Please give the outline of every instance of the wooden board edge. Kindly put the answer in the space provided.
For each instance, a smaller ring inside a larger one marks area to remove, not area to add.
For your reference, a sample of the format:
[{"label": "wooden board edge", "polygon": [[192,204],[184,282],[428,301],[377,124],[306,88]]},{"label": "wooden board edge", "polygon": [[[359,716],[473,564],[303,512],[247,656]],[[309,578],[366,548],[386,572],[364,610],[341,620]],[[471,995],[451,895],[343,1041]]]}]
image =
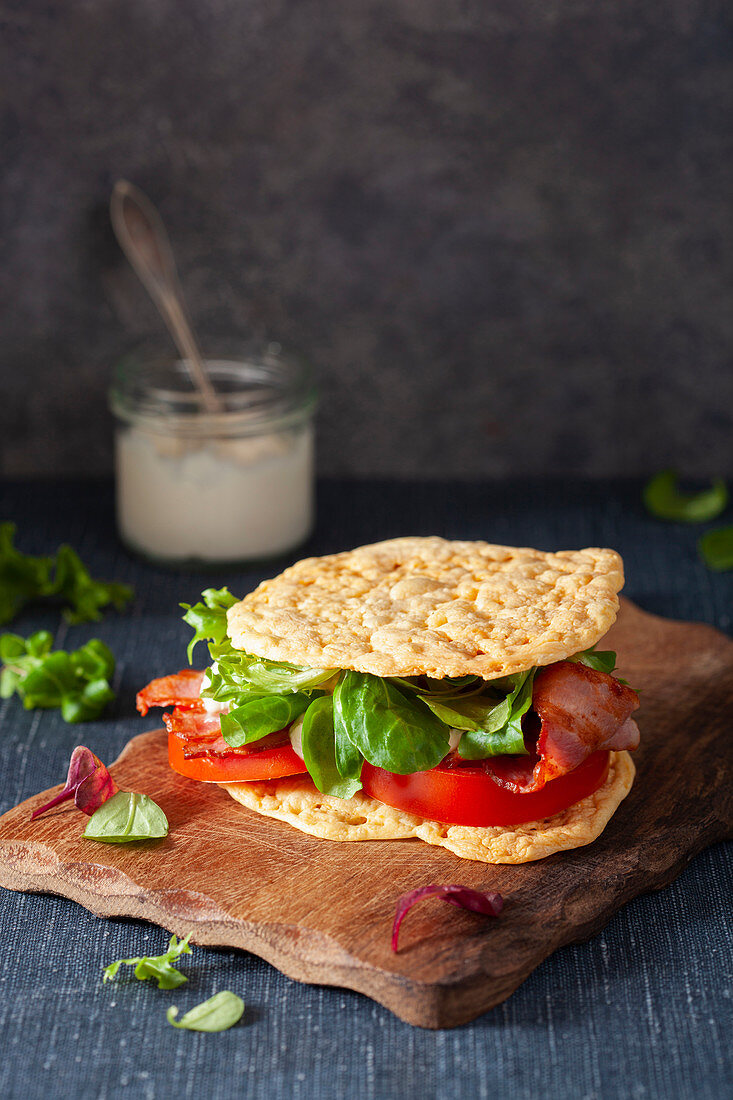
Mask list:
[{"label": "wooden board edge", "polygon": [[668,866],[658,868],[653,880],[631,877],[603,914],[593,916],[575,926],[572,935],[559,935],[547,942],[541,956],[536,956],[530,966],[504,976],[500,984],[494,979],[488,996],[484,974],[478,973],[470,980],[433,984],[413,980],[405,975],[353,962],[340,946],[326,936],[331,953],[335,947],[342,957],[340,962],[319,963],[286,949],[288,926],[271,925],[266,929],[226,920],[198,919],[177,901],[174,905],[168,891],[157,893],[143,890],[124,874],[118,879],[129,883],[129,891],[105,898],[73,881],[73,865],[59,864],[46,872],[23,874],[13,870],[10,861],[0,861],[0,886],[12,891],[48,894],[66,897],[101,918],[135,919],[158,925],[181,937],[192,931],[192,943],[202,946],[227,947],[253,953],[294,981],[353,990],[374,1000],[408,1024],[432,1030],[453,1028],[471,1022],[509,998],[534,970],[559,948],[587,941],[599,933],[625,904],[640,896],[660,890],[674,881],[691,860],[709,845],[729,838],[725,835],[700,835],[695,846]]}]

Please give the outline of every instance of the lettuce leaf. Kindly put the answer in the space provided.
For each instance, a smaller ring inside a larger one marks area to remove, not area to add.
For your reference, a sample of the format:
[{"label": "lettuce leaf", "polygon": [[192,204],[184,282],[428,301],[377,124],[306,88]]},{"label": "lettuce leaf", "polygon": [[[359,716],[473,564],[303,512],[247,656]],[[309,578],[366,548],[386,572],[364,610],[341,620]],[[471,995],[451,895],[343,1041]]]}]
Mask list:
[{"label": "lettuce leaf", "polygon": [[75,651],[51,650],[52,638],[48,632],[40,631],[25,639],[19,635],[8,633],[0,636],[0,659],[4,665],[0,679],[0,697],[8,698],[16,692],[21,698],[25,709],[41,709],[60,708],[64,720],[71,723],[93,720],[99,716],[104,708],[114,697],[109,681],[114,673],[115,663],[114,657],[108,647],[98,639],[93,639]]},{"label": "lettuce leaf", "polygon": [[708,489],[695,493],[684,493],[679,490],[676,473],[672,470],[666,470],[659,473],[648,482],[643,491],[643,500],[648,511],[657,518],[673,521],[691,523],[701,523],[714,519],[724,511],[728,500],[728,494],[725,482],[719,478],[715,479]]},{"label": "lettuce leaf", "polygon": [[101,609],[112,603],[119,612],[132,597],[133,589],[129,586],[116,582],[104,582],[93,579],[77,554],[70,546],[64,544],[57,550],[54,579],[46,594],[60,598],[66,605],[63,614],[67,621],[74,624],[90,621],[98,621],[102,619]]},{"label": "lettuce leaf", "polygon": [[217,590],[212,588],[205,590],[202,594],[202,600],[193,606],[183,603],[179,605],[185,609],[184,620],[195,632],[189,643],[187,651],[189,663],[191,662],[194,648],[199,641],[209,641],[220,644],[226,637],[227,627],[226,611],[238,601],[229,591],[227,586]]},{"label": "lettuce leaf", "polygon": [[699,540],[698,546],[700,554],[709,568],[717,572],[721,572],[733,569],[733,526],[711,530]]},{"label": "lettuce leaf", "polygon": [[348,741],[373,765],[397,774],[409,774],[435,767],[449,751],[448,727],[420,700],[403,694],[385,678],[347,670],[334,691],[334,724],[340,735]]},{"label": "lettuce leaf", "polygon": [[24,555],[13,546],[16,528],[14,524],[7,522],[0,525],[0,625],[9,622],[28,602],[46,599],[60,599],[65,605],[63,613],[68,622],[75,623],[101,620],[101,609],[112,603],[119,611],[131,597],[134,591],[128,586],[115,582],[103,582],[92,579],[86,567],[73,549],[66,544],[60,546],[55,557]]},{"label": "lettuce leaf", "polygon": [[480,698],[454,702],[452,706],[468,710],[468,716],[476,722],[476,729],[465,731],[458,748],[458,752],[461,758],[470,760],[483,759],[493,756],[508,754],[527,754],[521,720],[531,706],[534,676],[538,670],[534,668],[502,679],[511,690],[500,703],[492,705]]},{"label": "lettuce leaf", "polygon": [[323,793],[345,799],[351,798],[361,787],[359,776],[362,761],[361,754],[357,753],[358,769],[355,775],[345,777],[337,763],[334,722],[334,708],[333,699],[329,696],[321,696],[310,704],[304,716],[302,730],[302,743],[303,755],[306,767],[317,789]]},{"label": "lettuce leaf", "polygon": [[302,693],[293,693],[281,696],[258,694],[253,694],[247,697],[244,703],[228,713],[223,713],[220,717],[222,736],[228,745],[236,748],[261,739],[269,734],[286,728],[306,711],[311,702],[311,697]]},{"label": "lettuce leaf", "polygon": [[104,983],[115,978],[121,966],[135,966],[134,977],[140,980],[155,979],[159,989],[166,990],[177,988],[189,979],[172,965],[183,954],[191,954],[189,942],[191,932],[184,939],[178,940],[174,933],[171,937],[167,951],[157,956],[146,956],[117,960],[111,963],[104,969],[103,978]]},{"label": "lettuce leaf", "polygon": [[13,546],[16,527],[12,522],[0,523],[0,624],[4,624],[12,620],[25,604],[44,595],[49,589],[53,559],[49,557],[34,557],[23,554]]},{"label": "lettuce leaf", "polygon": [[221,991],[188,1011],[178,1020],[178,1007],[170,1006],[166,1013],[166,1019],[173,1027],[196,1031],[212,1033],[226,1030],[236,1024],[243,1015],[245,1006],[242,999],[230,991]]}]

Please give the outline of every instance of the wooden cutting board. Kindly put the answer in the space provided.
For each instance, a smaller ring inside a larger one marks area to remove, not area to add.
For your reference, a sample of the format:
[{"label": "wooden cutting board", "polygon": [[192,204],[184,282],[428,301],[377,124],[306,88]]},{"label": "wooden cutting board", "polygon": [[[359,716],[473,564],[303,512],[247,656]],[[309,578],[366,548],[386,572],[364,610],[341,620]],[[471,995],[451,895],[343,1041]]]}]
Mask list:
[{"label": "wooden cutting board", "polygon": [[[619,650],[620,673],[643,692],[639,717],[643,742],[635,757],[638,773],[634,787],[599,840],[590,846],[522,866],[491,866],[464,860],[417,840],[350,844],[321,841],[240,807],[216,786],[195,783],[176,775],[167,767],[165,734],[159,730],[133,738],[111,770],[119,787],[148,793],[167,813],[171,832],[165,841],[135,845],[105,845],[81,839],[85,818],[74,808],[63,807],[30,824],[29,813],[50,796],[44,791],[0,818],[0,884],[14,890],[51,892],[69,897],[98,915],[145,918],[181,935],[193,930],[193,943],[238,947],[256,953],[296,980],[353,988],[370,996],[410,1023],[432,1028],[458,1026],[503,1001],[555,948],[596,934],[622,904],[640,893],[665,886],[704,847],[733,833],[730,724],[733,713],[733,643],[709,626],[665,621],[626,603],[608,638],[608,647]],[[390,951],[391,923],[397,898],[410,889],[433,882],[462,884],[503,893],[507,906],[499,919],[481,918],[435,900],[423,902],[404,921],[398,955]]]}]

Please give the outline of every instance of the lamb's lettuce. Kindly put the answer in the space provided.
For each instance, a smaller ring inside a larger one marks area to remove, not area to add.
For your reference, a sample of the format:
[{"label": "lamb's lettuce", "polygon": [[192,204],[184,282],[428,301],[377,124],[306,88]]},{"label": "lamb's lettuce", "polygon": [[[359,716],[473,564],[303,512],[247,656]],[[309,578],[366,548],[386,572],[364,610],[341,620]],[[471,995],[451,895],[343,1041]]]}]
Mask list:
[{"label": "lamb's lettuce", "polygon": [[305,713],[302,726],[302,748],[304,761],[315,785],[322,793],[346,799],[352,797],[361,787],[359,776],[362,760],[360,753],[354,753],[354,760],[358,765],[355,775],[344,774],[337,762],[336,754],[334,712],[334,703],[332,697],[324,695],[312,702]]},{"label": "lamb's lettuce", "polygon": [[435,767],[449,751],[449,729],[420,699],[406,696],[386,678],[347,670],[334,691],[334,724],[370,764],[397,774],[409,774]]},{"label": "lamb's lettuce", "polygon": [[596,651],[594,646],[567,659],[572,662],[583,664],[592,669],[598,671],[608,674],[612,674],[616,666],[617,654],[613,651]]},{"label": "lamb's lettuce", "polygon": [[26,709],[60,708],[64,720],[70,723],[93,720],[99,716],[104,708],[115,696],[109,682],[114,672],[116,662],[109,648],[98,639],[93,639],[75,651],[51,650],[53,639],[48,631],[40,631],[25,639],[18,635],[9,633],[0,636],[0,659],[4,665],[0,678],[0,697],[7,698],[17,691]]},{"label": "lamb's lettuce", "polygon": [[117,582],[105,582],[94,580],[76,552],[67,544],[61,545],[54,557],[25,555],[14,547],[15,525],[7,522],[0,525],[0,624],[9,622],[28,602],[47,599],[60,600],[64,606],[63,615],[71,623],[101,620],[101,609],[112,603],[119,611],[132,596],[132,588]]},{"label": "lamb's lettuce", "polygon": [[473,760],[508,754],[526,754],[521,721],[531,705],[533,684],[536,668],[507,677],[502,680],[510,690],[506,696],[498,703],[480,697],[452,703],[452,707],[462,707],[475,723],[475,728],[465,731],[458,748],[459,755],[464,759]]},{"label": "lamb's lettuce", "polygon": [[701,523],[714,519],[724,511],[728,500],[728,494],[725,482],[720,478],[715,479],[709,488],[697,493],[684,493],[679,490],[676,472],[672,470],[665,470],[653,477],[644,488],[643,497],[647,510],[657,518],[686,523]]},{"label": "lamb's lettuce", "polygon": [[311,702],[311,697],[302,693],[293,693],[286,695],[270,695],[253,693],[246,696],[244,702],[234,709],[220,715],[222,736],[229,746],[238,748],[261,739],[269,734],[286,728],[307,710]]},{"label": "lamb's lettuce", "polygon": [[733,525],[709,531],[698,542],[699,552],[709,568],[717,572],[721,572],[733,569]]}]

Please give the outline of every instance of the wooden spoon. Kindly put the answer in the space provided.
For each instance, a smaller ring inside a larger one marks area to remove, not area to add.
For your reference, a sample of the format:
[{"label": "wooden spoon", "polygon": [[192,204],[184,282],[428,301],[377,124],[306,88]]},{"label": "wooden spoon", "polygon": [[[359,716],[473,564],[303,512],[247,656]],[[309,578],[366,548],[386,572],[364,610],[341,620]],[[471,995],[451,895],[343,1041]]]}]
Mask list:
[{"label": "wooden spoon", "polygon": [[208,412],[222,412],[222,404],[207,375],[199,348],[188,319],[183,295],[169,238],[159,213],[151,202],[137,187],[125,180],[119,180],[114,187],[110,204],[111,220],[118,242],[155,303],[188,369],[192,382],[199,391],[203,405]]}]

